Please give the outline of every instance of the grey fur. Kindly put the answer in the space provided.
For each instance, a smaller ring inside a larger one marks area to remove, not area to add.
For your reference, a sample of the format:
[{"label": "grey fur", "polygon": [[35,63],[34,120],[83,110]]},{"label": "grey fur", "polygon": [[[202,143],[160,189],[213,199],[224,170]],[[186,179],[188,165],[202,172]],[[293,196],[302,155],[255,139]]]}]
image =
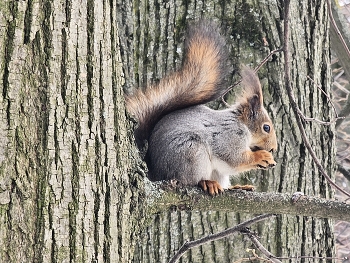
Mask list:
[{"label": "grey fur", "polygon": [[150,172],[149,176],[151,180],[162,180],[177,179],[185,184],[195,185],[201,180],[216,180],[222,187],[227,188],[229,185],[229,176],[237,173],[234,167],[240,166],[239,159],[236,154],[249,149],[251,135],[248,129],[245,125],[238,121],[238,114],[233,108],[220,111],[215,111],[205,106],[201,105],[177,111],[167,115],[158,122],[151,135],[149,142],[148,156],[147,156]]},{"label": "grey fur", "polygon": [[152,180],[163,180],[176,179],[187,185],[193,185],[200,183],[204,190],[209,189],[210,195],[230,186],[230,175],[253,169],[266,169],[276,165],[271,152],[277,149],[276,135],[271,121],[266,111],[263,107],[263,100],[260,82],[254,71],[243,67],[242,74],[243,93],[238,97],[236,104],[229,109],[220,111],[215,111],[203,105],[205,103],[221,96],[227,90],[224,84],[227,71],[227,55],[224,39],[219,33],[218,25],[210,21],[200,21],[189,28],[186,38],[184,62],[181,69],[163,78],[156,84],[143,90],[139,90],[130,96],[126,96],[127,111],[137,118],[139,125],[135,131],[136,141],[140,149],[144,149],[144,142],[148,141],[148,150],[146,156],[146,161],[150,172],[148,177]]}]

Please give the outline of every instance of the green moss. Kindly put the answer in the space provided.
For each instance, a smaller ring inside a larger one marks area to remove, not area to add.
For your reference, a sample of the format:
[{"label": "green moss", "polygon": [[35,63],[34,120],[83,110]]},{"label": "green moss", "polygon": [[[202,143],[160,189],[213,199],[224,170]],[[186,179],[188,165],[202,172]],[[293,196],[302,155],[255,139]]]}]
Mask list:
[{"label": "green moss", "polygon": [[25,149],[26,149],[25,144],[26,139],[22,129],[18,126],[17,125],[15,132],[16,150],[17,153],[19,154],[24,153]]},{"label": "green moss", "polygon": [[234,39],[237,40],[241,39],[249,43],[254,44],[261,44],[263,36],[261,29],[260,12],[256,10],[254,6],[246,2],[238,2],[235,9],[234,15],[231,17],[224,16],[223,19],[228,28],[228,34],[233,36]]},{"label": "green moss", "polygon": [[183,36],[184,32],[186,32],[187,22],[185,15],[184,15],[180,17],[176,20],[175,26],[174,24],[175,40],[176,42],[180,42],[180,41]]}]

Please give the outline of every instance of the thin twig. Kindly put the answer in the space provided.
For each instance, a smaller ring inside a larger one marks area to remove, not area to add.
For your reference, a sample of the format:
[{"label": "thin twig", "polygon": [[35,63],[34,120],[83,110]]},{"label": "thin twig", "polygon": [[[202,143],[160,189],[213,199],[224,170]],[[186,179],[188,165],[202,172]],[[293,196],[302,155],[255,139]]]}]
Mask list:
[{"label": "thin twig", "polygon": [[221,97],[221,101],[225,104],[226,107],[230,107],[230,105],[225,101],[224,96],[236,86],[238,86],[242,81],[242,79],[239,80],[227,88],[226,90]]},{"label": "thin twig", "polygon": [[311,256],[302,256],[282,257],[277,257],[274,255],[263,246],[258,239],[254,233],[248,229],[246,229],[241,231],[242,233],[247,235],[251,240],[257,249],[262,253],[271,261],[275,263],[283,263],[279,260],[284,259],[319,259],[330,260],[334,259],[339,260],[344,260],[348,258],[329,257]]},{"label": "thin twig", "polygon": [[186,251],[190,249],[204,244],[211,241],[218,240],[241,231],[243,229],[254,223],[256,223],[267,219],[276,216],[273,214],[264,214],[266,215],[261,215],[253,218],[244,222],[233,227],[218,233],[206,236],[202,238],[192,241],[188,241],[183,244],[183,245],[170,260],[169,263],[173,263],[177,262]]},{"label": "thin twig", "polygon": [[347,257],[340,258],[338,257],[328,257],[312,256],[292,256],[290,257],[278,257],[278,259],[287,259],[285,260],[295,259],[299,260],[300,259],[314,259],[331,260],[346,260],[349,258]]},{"label": "thin twig", "polygon": [[331,23],[343,46],[348,56],[349,59],[350,57],[350,51],[339,29],[333,16],[331,4],[331,2],[330,0],[326,0],[329,16]]},{"label": "thin twig", "polygon": [[258,72],[258,71],[268,60],[272,55],[276,53],[281,52],[284,50],[282,49],[276,49],[272,51],[271,51],[269,55],[264,58],[264,60],[262,60],[262,61],[254,70],[255,73]]},{"label": "thin twig", "polygon": [[[350,58],[350,51],[339,29],[333,16],[332,9],[331,1],[330,0],[326,0],[328,11],[331,23],[347,55],[348,59]],[[350,110],[350,99],[348,99],[344,109],[340,112],[340,115],[345,117],[347,115],[350,113],[349,108]],[[336,124],[336,128],[337,128],[342,124],[343,120],[344,119],[340,119]]]},{"label": "thin twig", "polygon": [[[272,55],[276,53],[281,52],[284,50],[282,49],[276,49],[272,51],[271,51],[268,56],[265,57],[261,62],[254,70],[255,73],[267,62]],[[240,84],[242,81],[241,79],[239,80],[227,88],[226,90],[221,97],[222,102],[228,107],[230,107],[230,105],[224,100],[224,96],[236,86]]]},{"label": "thin twig", "polygon": [[257,249],[262,253],[271,261],[275,263],[282,263],[282,262],[262,245],[257,238],[253,232],[247,229],[240,232],[247,235],[251,240]]},{"label": "thin twig", "polygon": [[314,84],[315,84],[318,89],[325,95],[332,106],[336,116],[335,117],[332,121],[328,122],[322,122],[324,123],[331,124],[338,120],[339,119],[343,119],[346,117],[339,117],[338,113],[337,112],[336,108],[333,102],[329,96],[320,86],[316,84],[314,80],[309,76],[307,76],[308,79]]},{"label": "thin twig", "polygon": [[322,256],[302,256],[282,257],[277,257],[274,255],[269,251],[261,244],[256,236],[252,231],[248,230],[243,230],[242,233],[247,235],[251,240],[258,250],[259,250],[271,261],[275,263],[283,263],[279,260],[282,259],[313,259],[336,260],[346,260],[347,258],[330,257]]},{"label": "thin twig", "polygon": [[350,194],[335,184],[324,169],[322,165],[318,159],[307,138],[305,130],[301,121],[301,112],[296,103],[292,90],[290,83],[291,83],[290,78],[290,72],[289,63],[290,65],[289,56],[289,14],[290,0],[285,0],[284,11],[284,44],[283,48],[285,64],[284,63],[285,79],[285,84],[290,103],[295,116],[298,127],[305,145],[314,161],[320,172],[328,182],[332,186],[350,198]]},{"label": "thin twig", "polygon": [[298,113],[301,118],[306,122],[310,122],[312,121],[320,124],[323,125],[327,126],[332,124],[338,120],[344,118],[336,118],[328,122],[319,120],[319,119],[307,117],[304,115],[303,114],[299,109],[298,112]]},{"label": "thin twig", "polygon": [[[336,117],[337,118],[339,118],[338,115],[336,108],[333,102],[329,96],[320,86],[316,84],[314,80],[309,76],[306,77],[311,81],[311,82],[315,84],[318,89],[326,96],[328,100],[331,104],[334,110]],[[342,118],[344,117],[339,117]]]},{"label": "thin twig", "polygon": [[339,172],[343,174],[346,179],[350,181],[350,169],[347,169],[343,166],[339,164],[338,164],[337,168]]}]

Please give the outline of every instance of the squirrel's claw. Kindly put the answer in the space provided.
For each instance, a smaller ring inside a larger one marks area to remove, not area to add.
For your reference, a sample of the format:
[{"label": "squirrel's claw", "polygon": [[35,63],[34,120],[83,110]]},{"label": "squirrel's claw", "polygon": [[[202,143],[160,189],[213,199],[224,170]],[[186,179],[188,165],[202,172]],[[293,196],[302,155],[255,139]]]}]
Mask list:
[{"label": "squirrel's claw", "polygon": [[276,166],[276,162],[275,162],[273,157],[271,153],[264,150],[258,150],[260,151],[253,152],[255,158],[256,166],[257,168],[262,169],[266,169],[271,168]]},{"label": "squirrel's claw", "polygon": [[267,167],[272,168],[276,166],[276,162],[274,163],[269,164],[269,166]]},{"label": "squirrel's claw", "polygon": [[258,163],[257,168],[262,169],[267,169],[268,167],[263,166],[259,164]]},{"label": "squirrel's claw", "polygon": [[264,166],[259,164],[256,166],[260,169],[265,169],[265,170],[269,168],[272,168],[276,166],[276,162],[272,163],[269,163],[265,161],[267,164],[267,166]]},{"label": "squirrel's claw", "polygon": [[204,191],[209,193],[212,196],[216,195],[220,193],[224,192],[224,190],[218,182],[213,180],[201,180],[198,184]]}]

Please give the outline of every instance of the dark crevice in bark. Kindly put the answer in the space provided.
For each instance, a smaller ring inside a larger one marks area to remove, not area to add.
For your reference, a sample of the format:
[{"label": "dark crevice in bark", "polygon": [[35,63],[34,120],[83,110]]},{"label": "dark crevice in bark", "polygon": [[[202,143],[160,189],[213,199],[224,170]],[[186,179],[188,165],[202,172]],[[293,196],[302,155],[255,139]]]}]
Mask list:
[{"label": "dark crevice in bark", "polygon": [[94,194],[94,215],[93,219],[94,225],[93,230],[94,228],[94,248],[95,260],[99,259],[98,258],[99,252],[99,247],[101,244],[101,242],[99,238],[100,228],[100,224],[99,215],[101,207],[101,199],[103,195],[101,195],[100,191],[102,190],[104,177],[102,179],[103,173],[102,175],[101,162],[102,164],[101,157],[101,151],[100,147],[101,147],[98,135],[96,135],[95,138],[95,159],[94,172],[96,179],[96,189],[93,194]]},{"label": "dark crevice in bark", "polygon": [[[99,66],[100,70],[98,86],[99,90],[99,102],[100,100],[99,108],[100,112],[99,117],[100,123],[99,121],[100,134],[99,134],[103,144],[106,144],[106,130],[105,111],[104,92],[103,75],[104,68],[103,63],[105,58],[104,58],[102,50],[102,44],[101,42],[99,46],[100,48],[100,56]],[[99,156],[101,155],[96,155]]]},{"label": "dark crevice in bark", "polygon": [[[106,171],[104,175],[104,182],[106,186],[106,189],[104,195],[104,217],[103,224],[104,230],[103,251],[103,256],[104,262],[109,263],[113,260],[110,256],[111,250],[111,229],[110,224],[111,216],[112,216],[113,219],[115,215],[111,215],[110,207],[113,205],[111,200],[111,188],[110,184],[108,171]],[[115,199],[113,202],[116,202]]]},{"label": "dark crevice in bark", "polygon": [[[74,107],[74,125],[73,123],[74,128],[73,129],[75,133],[75,137],[77,141],[77,144],[80,145],[81,143],[81,118],[82,118],[79,107],[80,106],[75,103],[71,106]],[[81,83],[80,82],[80,77],[81,71],[80,66],[79,49],[79,45],[77,45],[76,48],[75,52],[76,62],[75,69],[76,67],[75,78],[75,94],[80,94]],[[66,105],[66,115],[64,116],[68,117],[69,105]],[[77,37],[76,42],[79,43],[78,39],[79,37],[79,29],[77,29]]]},{"label": "dark crevice in bark", "polygon": [[71,15],[72,7],[72,0],[66,0],[65,3],[65,14],[66,18],[65,23],[67,27],[68,27],[71,21],[71,17],[72,13]]},{"label": "dark crevice in bark", "polygon": [[76,244],[77,234],[78,234],[77,229],[77,215],[79,207],[79,188],[80,190],[79,181],[79,144],[77,145],[73,140],[71,145],[72,173],[71,183],[72,191],[72,201],[68,204],[69,216],[69,239],[70,259],[70,263],[74,263],[76,261],[77,253],[77,247],[80,247],[80,244]]},{"label": "dark crevice in bark", "polygon": [[304,144],[300,144],[299,147],[299,167],[298,180],[297,191],[304,191],[305,173],[305,166],[306,150],[306,146],[305,148]]},{"label": "dark crevice in bark", "polygon": [[32,21],[33,1],[34,0],[28,0],[27,3],[26,12],[25,10],[24,25],[24,34],[23,38],[24,44],[28,44],[30,41],[30,37]]},{"label": "dark crevice in bark", "polygon": [[18,14],[18,3],[19,2],[16,1],[9,3],[9,9],[13,18],[7,22],[6,29],[6,38],[4,48],[4,72],[2,78],[3,78],[3,82],[2,95],[4,100],[7,101],[6,109],[7,121],[7,125],[10,126],[11,113],[10,112],[11,107],[11,103],[8,97],[9,81],[9,65],[11,61],[13,50],[16,25],[16,18]]},{"label": "dark crevice in bark", "polygon": [[93,81],[94,75],[94,44],[95,46],[94,39],[94,22],[95,24],[94,17],[94,0],[88,0],[87,3],[87,61],[86,65],[87,71],[87,90],[88,88],[87,97],[88,115],[89,117],[88,122],[88,126],[91,134],[93,132],[92,127],[95,116],[94,115],[94,89],[95,89]]},{"label": "dark crevice in bark", "polygon": [[60,83],[61,93],[62,99],[64,104],[66,104],[66,93],[69,75],[68,77],[67,72],[67,66],[68,48],[66,28],[62,28],[61,33],[62,33],[62,37],[61,41],[62,45],[61,64],[60,71]]},{"label": "dark crevice in bark", "polygon": [[286,142],[286,145],[285,143],[282,153],[283,151],[283,157],[281,161],[280,159],[281,165],[280,180],[278,188],[278,192],[282,193],[284,188],[284,181],[286,176],[287,178],[287,174],[288,154],[287,155],[288,147],[288,142]]}]

